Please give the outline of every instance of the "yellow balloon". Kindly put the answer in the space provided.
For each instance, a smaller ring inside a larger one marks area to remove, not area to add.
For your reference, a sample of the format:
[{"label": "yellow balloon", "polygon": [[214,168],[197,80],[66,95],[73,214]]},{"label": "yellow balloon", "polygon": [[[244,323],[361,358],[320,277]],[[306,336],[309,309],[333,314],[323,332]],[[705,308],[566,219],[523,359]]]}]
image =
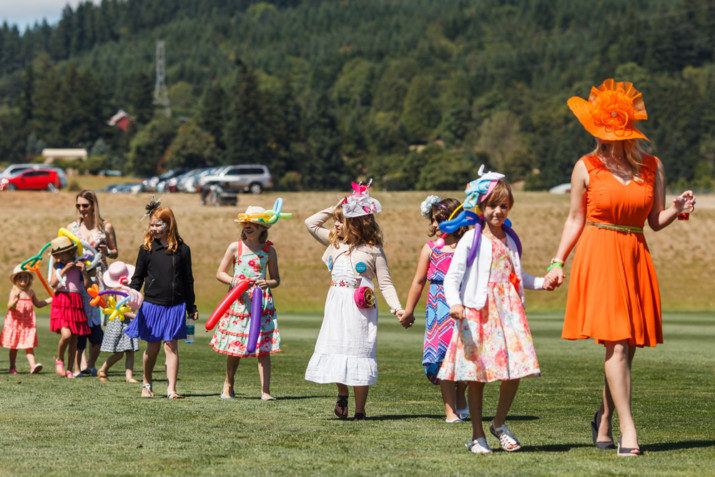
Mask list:
[{"label": "yellow balloon", "polygon": [[83,247],[79,238],[72,233],[64,227],[58,230],[58,236],[64,236],[74,242],[77,248],[77,255],[79,256],[83,255]]}]

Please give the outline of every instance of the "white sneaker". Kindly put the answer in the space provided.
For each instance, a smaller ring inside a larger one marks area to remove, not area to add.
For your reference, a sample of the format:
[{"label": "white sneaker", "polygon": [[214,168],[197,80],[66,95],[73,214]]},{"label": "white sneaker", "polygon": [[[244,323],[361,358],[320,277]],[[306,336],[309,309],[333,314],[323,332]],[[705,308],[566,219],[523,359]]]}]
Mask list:
[{"label": "white sneaker", "polygon": [[466,444],[466,446],[470,452],[477,454],[491,454],[493,453],[492,449],[488,445],[486,440],[483,436],[477,439],[470,442]]},{"label": "white sneaker", "polygon": [[459,417],[458,417],[451,419],[447,418],[446,417],[445,422],[450,423],[459,423],[463,422],[461,418]]}]

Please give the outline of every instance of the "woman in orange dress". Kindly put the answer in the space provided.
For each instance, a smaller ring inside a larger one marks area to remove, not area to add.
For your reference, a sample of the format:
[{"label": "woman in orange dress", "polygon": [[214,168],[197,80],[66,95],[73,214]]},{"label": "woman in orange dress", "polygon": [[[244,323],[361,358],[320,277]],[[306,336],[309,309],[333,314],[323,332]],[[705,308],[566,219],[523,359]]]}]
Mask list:
[{"label": "woman in orange dress", "polygon": [[692,212],[696,201],[691,190],[676,197],[668,209],[665,205],[665,175],[663,165],[656,157],[643,153],[638,140],[648,140],[634,125],[647,116],[642,96],[630,83],[609,79],[597,88],[592,88],[588,102],[576,96],[569,99],[568,105],[588,132],[597,139],[596,150],[577,161],[572,173],[570,211],[565,223],[560,243],[547,275],[559,284],[563,281],[563,263],[579,240],[573,262],[562,339],[577,339],[593,338],[605,347],[605,381],[601,404],[591,423],[593,443],[600,449],[616,448],[611,433],[611,422],[614,410],[618,413],[621,433],[617,456],[631,456],[640,455],[636,431],[631,412],[631,363],[637,347],[653,347],[662,342],[660,295],[652,259],[643,234],[645,220],[655,232],[672,223],[680,214]]}]

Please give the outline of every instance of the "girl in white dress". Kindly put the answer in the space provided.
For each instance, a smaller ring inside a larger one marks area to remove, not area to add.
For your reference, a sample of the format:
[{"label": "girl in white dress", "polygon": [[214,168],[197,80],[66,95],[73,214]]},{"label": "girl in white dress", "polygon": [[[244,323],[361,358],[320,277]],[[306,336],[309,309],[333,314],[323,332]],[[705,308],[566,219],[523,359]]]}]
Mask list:
[{"label": "girl in white dress", "polygon": [[[365,405],[370,385],[376,384],[377,378],[376,346],[378,312],[372,292],[374,279],[378,282],[381,291],[393,314],[401,316],[403,311],[390,277],[386,259],[382,246],[382,234],[373,214],[382,211],[379,202],[369,196],[367,186],[353,184],[354,193],[341,201],[337,206],[325,209],[308,218],[305,222],[310,233],[321,243],[328,246],[323,256],[323,260],[331,272],[331,284],[326,301],[323,321],[313,354],[306,370],[305,379],[319,383],[337,383],[338,398],[334,411],[339,418],[346,419],[348,414],[348,386],[353,386],[355,398],[355,420],[366,419]],[[324,225],[330,218],[334,218],[334,227],[329,231]]]}]

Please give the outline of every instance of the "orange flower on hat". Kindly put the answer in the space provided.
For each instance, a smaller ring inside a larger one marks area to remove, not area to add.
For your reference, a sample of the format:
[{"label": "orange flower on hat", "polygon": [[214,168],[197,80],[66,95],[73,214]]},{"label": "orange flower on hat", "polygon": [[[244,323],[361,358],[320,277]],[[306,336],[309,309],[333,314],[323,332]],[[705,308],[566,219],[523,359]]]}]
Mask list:
[{"label": "orange flower on hat", "polygon": [[578,97],[573,97],[568,100],[567,104],[587,131],[599,139],[608,140],[647,139],[645,135],[634,126],[638,121],[648,119],[641,93],[629,82],[616,82],[612,79],[607,79],[597,88],[592,88],[588,101]]}]

